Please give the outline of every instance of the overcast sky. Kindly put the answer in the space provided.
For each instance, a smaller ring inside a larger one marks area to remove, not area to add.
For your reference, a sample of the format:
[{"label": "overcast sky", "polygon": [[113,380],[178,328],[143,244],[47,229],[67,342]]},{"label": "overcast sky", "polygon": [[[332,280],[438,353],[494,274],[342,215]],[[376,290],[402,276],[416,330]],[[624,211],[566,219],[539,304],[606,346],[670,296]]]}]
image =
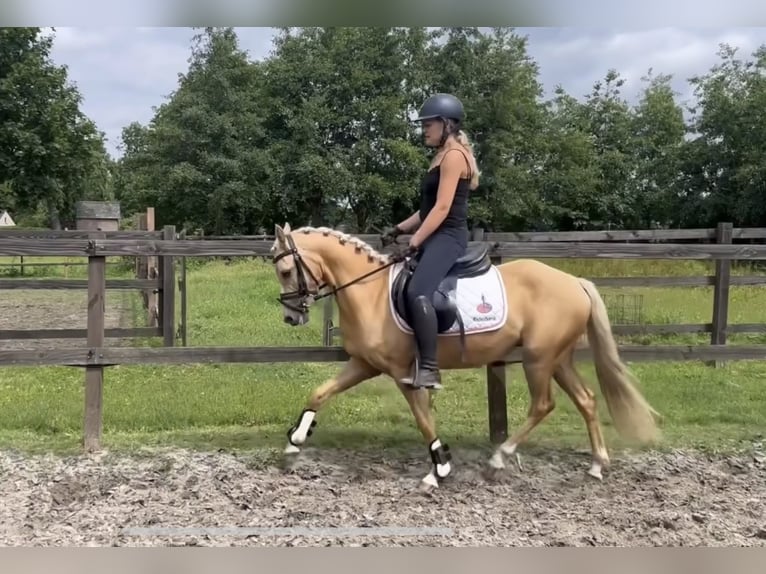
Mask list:
[{"label": "overcast sky", "polygon": [[[640,78],[652,67],[656,73],[673,74],[680,101],[689,99],[691,94],[686,80],[692,75],[705,73],[716,61],[719,44],[726,43],[739,47],[741,55],[747,57],[759,46],[766,43],[766,28],[664,28],[622,31],[618,29],[558,28],[518,28],[518,33],[528,36],[530,54],[540,66],[540,77],[548,93],[559,83],[572,94],[579,97],[589,92],[593,83],[604,76],[609,68],[616,68],[626,80],[625,93],[630,98],[640,87]],[[77,84],[84,98],[83,110],[106,133],[109,153],[117,157],[121,129],[132,121],[148,122],[153,115],[152,107],[160,105],[176,86],[178,75],[187,69],[193,30],[189,28],[57,28],[53,52],[54,62],[68,66],[70,79]],[[272,30],[268,28],[236,28],[242,46],[253,60],[263,58],[271,49]]]}]

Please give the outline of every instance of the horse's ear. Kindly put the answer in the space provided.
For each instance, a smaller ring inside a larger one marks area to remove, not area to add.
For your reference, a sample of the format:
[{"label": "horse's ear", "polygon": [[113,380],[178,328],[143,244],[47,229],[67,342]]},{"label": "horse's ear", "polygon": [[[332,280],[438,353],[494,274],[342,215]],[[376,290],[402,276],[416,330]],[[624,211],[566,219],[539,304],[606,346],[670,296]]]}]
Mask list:
[{"label": "horse's ear", "polygon": [[285,242],[285,231],[280,225],[276,224],[275,227],[275,235],[276,239],[279,244],[284,244]]},{"label": "horse's ear", "polygon": [[284,232],[285,234],[289,234],[291,231],[290,223],[286,222],[284,228]]}]

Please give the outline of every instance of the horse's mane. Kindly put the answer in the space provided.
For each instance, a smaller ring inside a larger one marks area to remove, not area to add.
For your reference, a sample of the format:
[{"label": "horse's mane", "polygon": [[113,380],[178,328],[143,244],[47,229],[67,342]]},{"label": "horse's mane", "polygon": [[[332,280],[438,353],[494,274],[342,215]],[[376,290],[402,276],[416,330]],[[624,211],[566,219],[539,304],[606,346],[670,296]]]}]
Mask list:
[{"label": "horse's mane", "polygon": [[385,264],[389,262],[389,256],[378,251],[364,241],[359,238],[339,230],[327,227],[317,227],[305,226],[293,231],[294,234],[303,233],[301,234],[320,233],[325,237],[330,236],[335,237],[341,245],[350,244],[355,247],[357,252],[362,252],[367,255],[369,261],[377,261],[378,263]]}]

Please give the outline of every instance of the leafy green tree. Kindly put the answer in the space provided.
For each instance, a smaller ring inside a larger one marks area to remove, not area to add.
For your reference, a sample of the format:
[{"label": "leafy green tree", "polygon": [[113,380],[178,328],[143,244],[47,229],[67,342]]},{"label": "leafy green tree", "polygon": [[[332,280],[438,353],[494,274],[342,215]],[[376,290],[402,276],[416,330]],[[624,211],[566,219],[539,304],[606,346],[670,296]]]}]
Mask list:
[{"label": "leafy green tree", "polygon": [[363,232],[411,213],[419,174],[426,165],[422,150],[418,148],[408,114],[418,102],[422,87],[418,62],[424,57],[425,30],[417,28],[323,28],[281,29],[275,41],[274,55],[267,63],[266,86],[272,107],[268,122],[272,154],[280,169],[281,210],[285,218],[307,223],[337,225],[343,223]]},{"label": "leafy green tree", "polygon": [[470,204],[473,223],[489,228],[500,229],[522,229],[542,216],[543,206],[540,202],[539,170],[546,151],[545,130],[547,119],[537,65],[527,53],[527,39],[514,33],[511,28],[494,28],[485,32],[477,28],[460,27],[439,29],[431,46],[432,55],[428,60],[429,92],[446,91],[455,94],[464,101],[467,116],[466,131],[473,140],[482,178],[480,186]]},{"label": "leafy green tree", "polygon": [[684,186],[682,193],[693,211],[686,210],[683,221],[707,225],[726,220],[745,226],[766,224],[766,207],[763,196],[766,185],[766,116],[763,111],[766,104],[766,46],[762,46],[754,52],[752,61],[737,57],[738,49],[723,44],[718,53],[720,60],[706,74],[689,79],[697,97],[697,106],[692,108],[691,130],[694,136],[684,150]]},{"label": "leafy green tree", "polygon": [[102,199],[110,197],[109,160],[102,135],[80,109],[81,97],[76,87],[67,82],[67,68],[54,65],[49,58],[54,37],[41,35],[40,28],[0,28],[0,182],[6,202],[12,202],[16,209],[32,213],[42,206],[48,214],[48,223],[55,228],[61,227],[61,219],[74,218],[74,204],[81,199]]},{"label": "leafy green tree", "polygon": [[563,230],[574,230],[587,228],[591,219],[599,213],[597,190],[601,181],[601,167],[594,140],[590,132],[591,126],[585,105],[558,86],[552,99],[548,104],[548,120],[542,135],[546,143],[544,159],[536,173],[540,188],[540,211],[534,220],[536,229]]},{"label": "leafy green tree", "polygon": [[675,99],[675,94],[670,84],[672,77],[665,74],[655,76],[650,73],[642,79],[647,83],[633,117],[633,139],[635,170],[631,202],[633,217],[627,221],[628,226],[635,228],[665,227],[678,225],[680,173],[686,127],[682,109]]},{"label": "leafy green tree", "polygon": [[147,204],[156,205],[158,223],[169,222],[220,234],[254,232],[263,219],[265,206],[269,204],[270,184],[275,167],[267,152],[267,138],[262,125],[265,103],[261,96],[264,79],[262,67],[249,61],[245,52],[240,49],[235,32],[230,28],[208,28],[195,36],[189,69],[180,79],[178,88],[167,102],[160,106],[148,127],[133,123],[123,131],[125,154],[118,167],[120,195],[132,209],[142,209]]}]

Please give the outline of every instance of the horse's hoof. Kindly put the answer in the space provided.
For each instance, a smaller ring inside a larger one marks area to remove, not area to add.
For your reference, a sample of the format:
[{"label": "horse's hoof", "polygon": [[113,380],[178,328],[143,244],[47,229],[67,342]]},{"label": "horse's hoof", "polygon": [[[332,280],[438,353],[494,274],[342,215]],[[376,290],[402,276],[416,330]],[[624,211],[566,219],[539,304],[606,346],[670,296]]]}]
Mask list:
[{"label": "horse's hoof", "polygon": [[435,485],[430,484],[424,481],[421,481],[418,486],[417,489],[418,492],[425,495],[429,495],[437,491],[439,487]]},{"label": "horse's hoof", "polygon": [[290,472],[294,470],[298,464],[300,457],[301,452],[300,449],[291,445],[287,445],[289,446],[284,450],[284,455],[281,461],[281,469],[285,472]]},{"label": "horse's hoof", "polygon": [[428,475],[421,480],[418,486],[418,491],[425,494],[429,494],[433,492],[439,488],[438,481],[433,473],[429,473]]},{"label": "horse's hoof", "polygon": [[488,462],[483,468],[482,474],[487,481],[495,482],[499,480],[504,476],[505,472],[505,467],[498,467]]},{"label": "horse's hoof", "polygon": [[601,463],[593,462],[591,466],[587,472],[588,476],[594,479],[599,481],[603,481],[602,467]]}]

